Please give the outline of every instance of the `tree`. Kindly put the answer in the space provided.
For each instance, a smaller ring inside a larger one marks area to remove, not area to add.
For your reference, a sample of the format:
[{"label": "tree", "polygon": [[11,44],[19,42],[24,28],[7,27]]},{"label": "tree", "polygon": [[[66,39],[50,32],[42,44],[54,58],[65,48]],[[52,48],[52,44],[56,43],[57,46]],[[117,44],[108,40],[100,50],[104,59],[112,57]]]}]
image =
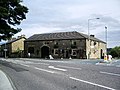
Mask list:
[{"label": "tree", "polygon": [[26,13],[28,13],[28,8],[21,4],[22,0],[0,0],[0,41],[3,40],[9,39],[10,38],[15,34],[21,31],[21,29],[19,28],[15,28],[16,25],[20,25],[21,21],[24,19],[26,19]]},{"label": "tree", "polygon": [[120,46],[117,46],[111,49],[109,54],[110,54],[114,57],[120,58]]}]

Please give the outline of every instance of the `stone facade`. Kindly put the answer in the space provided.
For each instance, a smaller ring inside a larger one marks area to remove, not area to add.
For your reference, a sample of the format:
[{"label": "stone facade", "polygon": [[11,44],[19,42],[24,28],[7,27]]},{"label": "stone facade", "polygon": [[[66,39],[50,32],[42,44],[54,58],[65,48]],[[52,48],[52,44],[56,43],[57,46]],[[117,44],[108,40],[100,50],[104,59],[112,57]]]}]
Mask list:
[{"label": "stone facade", "polygon": [[31,57],[37,57],[44,58],[48,58],[49,55],[51,55],[55,58],[71,58],[69,57],[74,58],[86,58],[85,47],[85,41],[84,39],[82,40],[58,40],[42,41],[37,41],[25,42],[25,56],[26,58],[29,52],[31,55]]},{"label": "stone facade", "polygon": [[89,57],[90,58],[94,58],[94,59],[103,57],[103,54],[105,54],[106,47],[106,43],[96,38],[92,37],[91,36],[89,41],[88,38],[88,36],[84,34],[76,32],[63,32],[61,33],[56,33],[40,34],[34,35],[27,39],[24,44],[25,48],[24,46],[25,53],[25,57],[42,58],[49,58],[49,54],[50,55],[54,58],[60,59],[61,58],[72,58],[81,59],[85,59]]},{"label": "stone facade", "polygon": [[103,42],[96,41],[92,40],[88,41],[90,40],[86,39],[86,52],[87,58],[94,59],[98,59],[96,58],[100,59],[98,58],[103,58],[106,53],[106,44]]}]

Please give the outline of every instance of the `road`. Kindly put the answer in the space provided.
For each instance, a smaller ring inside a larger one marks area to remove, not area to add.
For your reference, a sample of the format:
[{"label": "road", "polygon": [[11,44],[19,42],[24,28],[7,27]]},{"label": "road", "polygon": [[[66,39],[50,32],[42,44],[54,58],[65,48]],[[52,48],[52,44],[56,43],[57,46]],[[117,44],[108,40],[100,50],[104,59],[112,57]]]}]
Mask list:
[{"label": "road", "polygon": [[94,61],[86,60],[51,60],[33,59],[19,59],[15,58],[17,59],[0,59],[0,67],[9,77],[12,82],[13,86],[17,89],[15,90],[120,90],[120,68],[118,63],[116,62],[113,63],[117,63],[116,66],[112,64],[97,64],[98,60],[92,60]]}]

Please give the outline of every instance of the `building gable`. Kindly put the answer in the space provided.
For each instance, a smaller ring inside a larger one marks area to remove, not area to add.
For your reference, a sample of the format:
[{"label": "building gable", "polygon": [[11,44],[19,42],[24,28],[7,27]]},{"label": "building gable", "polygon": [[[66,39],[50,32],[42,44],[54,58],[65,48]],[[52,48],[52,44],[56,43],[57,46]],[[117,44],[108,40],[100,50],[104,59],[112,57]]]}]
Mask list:
[{"label": "building gable", "polygon": [[24,42],[25,38],[23,38],[16,40],[16,41],[11,43],[12,48],[12,52],[15,52],[19,50],[24,50]]}]

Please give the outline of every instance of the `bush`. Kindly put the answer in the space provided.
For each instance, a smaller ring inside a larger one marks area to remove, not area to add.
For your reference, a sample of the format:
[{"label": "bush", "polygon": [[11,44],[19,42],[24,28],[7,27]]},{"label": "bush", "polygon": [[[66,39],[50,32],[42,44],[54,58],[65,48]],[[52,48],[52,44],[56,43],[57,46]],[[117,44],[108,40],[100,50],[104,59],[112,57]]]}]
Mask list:
[{"label": "bush", "polygon": [[112,48],[109,53],[111,55],[112,55],[113,58],[120,58],[120,46],[115,46],[117,47]]}]

